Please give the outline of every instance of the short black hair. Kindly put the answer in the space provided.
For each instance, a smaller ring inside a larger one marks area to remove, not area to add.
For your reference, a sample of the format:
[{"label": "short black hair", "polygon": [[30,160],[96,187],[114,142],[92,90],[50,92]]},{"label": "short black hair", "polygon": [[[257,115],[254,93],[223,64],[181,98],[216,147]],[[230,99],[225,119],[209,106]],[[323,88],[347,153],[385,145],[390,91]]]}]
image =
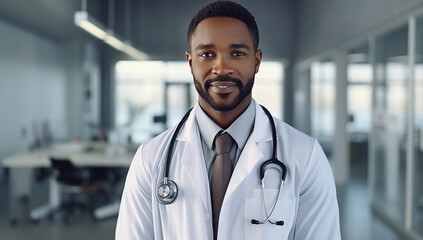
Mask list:
[{"label": "short black hair", "polygon": [[245,8],[239,4],[234,2],[228,1],[217,1],[207,5],[200,10],[192,19],[188,28],[187,37],[188,47],[190,47],[190,43],[191,37],[195,30],[198,24],[203,20],[207,18],[216,17],[229,17],[238,19],[245,23],[252,37],[253,41],[254,49],[257,50],[259,41],[259,34],[257,25],[254,16]]}]

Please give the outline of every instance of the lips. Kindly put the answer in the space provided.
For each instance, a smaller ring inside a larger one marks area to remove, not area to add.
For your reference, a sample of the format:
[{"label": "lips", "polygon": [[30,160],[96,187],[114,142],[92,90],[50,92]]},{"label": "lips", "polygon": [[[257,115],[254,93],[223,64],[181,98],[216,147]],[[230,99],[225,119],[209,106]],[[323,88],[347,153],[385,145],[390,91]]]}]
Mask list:
[{"label": "lips", "polygon": [[237,84],[233,82],[223,81],[215,81],[210,84],[210,90],[218,94],[227,94],[233,92],[236,88]]}]

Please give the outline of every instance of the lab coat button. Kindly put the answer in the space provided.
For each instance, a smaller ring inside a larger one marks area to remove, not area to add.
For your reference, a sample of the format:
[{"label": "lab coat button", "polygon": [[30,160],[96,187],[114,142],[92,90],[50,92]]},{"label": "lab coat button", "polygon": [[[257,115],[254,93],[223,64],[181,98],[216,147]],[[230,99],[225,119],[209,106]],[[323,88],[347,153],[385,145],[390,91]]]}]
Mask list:
[{"label": "lab coat button", "polygon": [[204,213],[204,217],[205,221],[209,221],[210,219],[210,215],[206,213],[205,215]]}]

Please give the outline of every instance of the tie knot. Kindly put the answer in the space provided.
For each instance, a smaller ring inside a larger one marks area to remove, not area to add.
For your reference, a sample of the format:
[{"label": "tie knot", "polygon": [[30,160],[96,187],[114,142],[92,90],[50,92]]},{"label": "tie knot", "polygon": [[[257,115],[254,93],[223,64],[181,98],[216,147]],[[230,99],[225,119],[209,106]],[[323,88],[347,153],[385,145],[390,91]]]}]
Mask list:
[{"label": "tie knot", "polygon": [[217,136],[215,142],[216,150],[216,154],[220,154],[229,153],[231,149],[233,143],[233,139],[229,133],[225,132],[226,133]]}]

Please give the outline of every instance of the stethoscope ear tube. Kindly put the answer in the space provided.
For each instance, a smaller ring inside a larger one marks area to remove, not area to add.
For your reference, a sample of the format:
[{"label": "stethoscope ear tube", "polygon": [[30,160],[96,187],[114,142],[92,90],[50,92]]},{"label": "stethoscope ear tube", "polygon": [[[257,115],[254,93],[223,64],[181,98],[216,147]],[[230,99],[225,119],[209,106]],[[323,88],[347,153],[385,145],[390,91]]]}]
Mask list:
[{"label": "stethoscope ear tube", "polygon": [[273,147],[272,158],[270,159],[275,159],[276,161],[277,145],[276,128],[273,118],[273,117],[269,111],[263,106],[260,105],[265,113],[268,117],[272,130],[272,137]]},{"label": "stethoscope ear tube", "polygon": [[166,163],[164,173],[164,179],[168,179],[169,173],[169,166],[171,161],[172,155],[173,150],[175,142],[176,142],[176,138],[180,130],[187,119],[189,115],[192,110],[192,107],[184,116],[180,122],[179,123],[171,139],[167,154]]},{"label": "stethoscope ear tube", "polygon": [[174,146],[178,133],[188,117],[192,109],[192,107],[185,115],[179,123],[175,130],[175,131],[171,139],[170,144],[168,150],[165,168],[164,171],[164,180],[159,186],[156,191],[156,198],[161,204],[166,205],[172,203],[176,198],[178,194],[178,188],[177,184],[173,181],[168,179],[169,171],[169,167],[171,160]]},{"label": "stethoscope ear tube", "polygon": [[[276,127],[273,118],[269,111],[265,107],[261,106],[268,117],[270,122],[271,122],[272,132],[273,150],[271,159],[266,161],[261,165],[260,170],[260,177],[261,183],[262,197],[263,205],[265,210],[266,218],[263,222],[256,219],[251,219],[251,223],[256,225],[261,224],[268,222],[275,225],[282,226],[284,225],[284,221],[280,220],[275,222],[270,220],[270,218],[276,206],[279,196],[284,184],[287,174],[287,170],[286,166],[282,162],[277,159],[277,148]],[[276,199],[271,209],[270,213],[268,213],[264,196],[264,178],[265,172],[269,164],[275,164],[280,167],[281,180],[276,198]]]}]

